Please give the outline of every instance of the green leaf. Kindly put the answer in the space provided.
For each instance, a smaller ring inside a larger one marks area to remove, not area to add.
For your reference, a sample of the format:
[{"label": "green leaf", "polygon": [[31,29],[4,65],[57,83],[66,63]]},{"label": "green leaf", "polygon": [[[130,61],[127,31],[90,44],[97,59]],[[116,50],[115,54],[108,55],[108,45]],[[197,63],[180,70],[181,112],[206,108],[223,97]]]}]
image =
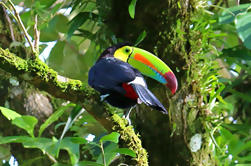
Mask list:
[{"label": "green leaf", "polygon": [[9,108],[1,107],[0,105],[0,110],[5,117],[9,120],[13,120],[18,117],[21,117],[21,115],[12,110],[8,109]]},{"label": "green leaf", "polygon": [[66,137],[61,141],[60,145],[60,149],[63,149],[67,151],[70,157],[71,163],[72,165],[76,164],[79,160],[80,155],[79,150],[79,144],[76,144],[72,142],[72,138],[70,137]]},{"label": "green leaf", "polygon": [[245,143],[241,141],[237,141],[239,142],[238,146],[235,147],[231,153],[233,156],[236,156],[245,150],[250,150],[251,148],[251,141],[249,141]]},{"label": "green leaf", "polygon": [[62,14],[56,14],[58,15],[54,16],[52,20],[50,21],[49,26],[54,28],[56,30],[54,31],[65,33],[68,31],[68,18]]},{"label": "green leaf", "polygon": [[118,143],[120,134],[116,132],[113,132],[109,134],[104,136],[100,139],[101,142],[108,141],[115,142],[113,143]]},{"label": "green leaf", "polygon": [[132,156],[130,157],[136,157],[136,153],[133,151],[127,148],[120,148],[114,151],[121,154]]},{"label": "green leaf", "polygon": [[222,24],[230,23],[234,21],[236,15],[242,12],[245,12],[248,8],[251,5],[249,4],[243,4],[229,8],[226,8],[221,14],[219,17],[219,23]]},{"label": "green leaf", "polygon": [[[51,166],[73,166],[70,164],[65,164],[59,163],[55,163]],[[79,166],[78,164],[77,166]]]},{"label": "green leaf", "polygon": [[[62,141],[65,134],[67,132],[74,122],[84,111],[80,105],[76,105],[72,111],[71,112],[70,116],[69,116],[64,128],[63,132],[62,133],[59,141],[57,145],[57,157],[59,154],[59,149],[61,142]],[[75,156],[74,155],[71,159],[73,160],[70,160],[75,162]]]},{"label": "green leaf", "polygon": [[59,39],[59,34],[58,32],[66,33],[68,30],[68,18],[65,16],[61,14],[57,14],[51,19],[47,26],[41,29],[40,40],[40,41],[45,42],[54,41]]},{"label": "green leaf", "polygon": [[251,12],[247,12],[239,14],[238,14],[235,19],[235,24],[237,31],[238,35],[244,44],[245,47],[251,50]]},{"label": "green leaf", "polygon": [[104,164],[100,164],[92,161],[82,161],[77,164],[79,166],[104,166]]},{"label": "green leaf", "polygon": [[24,129],[30,136],[34,137],[34,133],[33,133],[35,125],[36,125],[38,121],[35,117],[31,116],[27,116],[29,115],[25,116],[18,117],[12,120],[12,124],[13,124],[19,127],[20,128]]},{"label": "green leaf", "polygon": [[223,58],[228,58],[230,57],[235,59],[235,61],[237,60],[241,60],[250,61],[251,59],[251,52],[247,49],[243,47],[232,47],[234,48],[224,49],[222,50],[223,54],[223,55],[220,56]]},{"label": "green leaf", "polygon": [[232,94],[237,96],[237,97],[241,98],[246,101],[249,102],[251,102],[251,96],[248,94],[242,93],[238,91],[233,89],[229,89],[229,92],[233,93]]},{"label": "green leaf", "polygon": [[64,54],[63,56],[63,51],[65,46],[65,42],[63,41],[58,41],[52,49],[48,58],[48,65],[55,70],[59,71],[60,74],[60,67],[62,67],[63,60]]},{"label": "green leaf", "polygon": [[70,27],[68,33],[68,38],[67,36],[68,40],[73,34],[75,30],[76,30],[89,19],[94,20],[92,21],[97,21],[98,17],[99,16],[95,14],[90,12],[81,12],[75,16],[70,22]]},{"label": "green leaf", "polygon": [[77,137],[71,137],[71,141],[76,144],[87,144],[88,142],[85,138]]},{"label": "green leaf", "polygon": [[44,7],[48,8],[57,0],[45,0],[47,1],[43,0],[39,2],[42,4],[40,5],[46,6]]},{"label": "green leaf", "polygon": [[136,46],[142,42],[145,38],[147,34],[148,33],[144,30],[139,36],[136,41],[135,43],[135,47]]},{"label": "green leaf", "polygon": [[58,118],[62,116],[62,115],[65,111],[66,110],[70,107],[74,107],[76,105],[71,103],[69,104],[68,104],[65,106],[60,107],[57,111],[52,114],[40,127],[39,132],[39,137],[40,137],[44,130],[50,125],[54,122],[58,120]]},{"label": "green leaf", "polygon": [[[243,162],[247,162],[245,163],[250,162],[251,162],[251,155],[249,155],[242,157],[238,157],[238,161]],[[238,165],[234,165],[237,166],[250,166],[250,164],[236,164]]]},{"label": "green leaf", "polygon": [[31,166],[33,164],[43,162],[43,161],[46,157],[44,154],[43,156],[39,156],[34,158],[26,159],[26,160],[22,162],[22,166]]},{"label": "green leaf", "polygon": [[69,116],[64,129],[61,135],[60,140],[64,137],[65,133],[67,132],[74,122],[84,111],[80,105],[76,105],[72,111],[71,112],[70,116]]},{"label": "green leaf", "polygon": [[[102,147],[104,147],[104,151],[105,161],[106,165],[110,165],[110,164],[114,159],[116,157],[117,153],[115,150],[118,149],[118,144],[112,142],[108,142]],[[102,153],[97,157],[99,158],[95,161],[98,163],[102,163],[104,162],[103,159],[103,155]]]},{"label": "green leaf", "polygon": [[21,143],[29,141],[29,140],[33,138],[26,136],[13,136],[1,137],[0,135],[0,144],[15,143]]},{"label": "green leaf", "polygon": [[136,4],[137,0],[131,0],[131,2],[128,8],[129,13],[131,18],[134,19],[135,13]]},{"label": "green leaf", "polygon": [[44,153],[46,152],[52,156],[54,156],[55,158],[56,152],[56,145],[58,141],[58,140],[46,138],[42,138],[34,137],[35,138],[31,138],[27,141],[23,142],[23,146],[26,148],[35,148],[39,149]]}]

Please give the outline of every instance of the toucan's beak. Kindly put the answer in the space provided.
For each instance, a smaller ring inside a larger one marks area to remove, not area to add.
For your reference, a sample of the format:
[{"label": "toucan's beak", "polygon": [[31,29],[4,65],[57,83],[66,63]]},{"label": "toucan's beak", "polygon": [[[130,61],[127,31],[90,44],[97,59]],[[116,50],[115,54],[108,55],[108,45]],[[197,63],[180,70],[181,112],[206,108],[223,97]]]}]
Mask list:
[{"label": "toucan's beak", "polygon": [[132,51],[127,60],[128,63],[132,66],[137,69],[143,74],[156,80],[159,82],[165,84],[171,91],[173,95],[176,92],[178,84],[177,85],[177,80],[174,74],[170,68],[161,60],[157,57],[151,53],[147,51],[136,47],[132,47]]}]

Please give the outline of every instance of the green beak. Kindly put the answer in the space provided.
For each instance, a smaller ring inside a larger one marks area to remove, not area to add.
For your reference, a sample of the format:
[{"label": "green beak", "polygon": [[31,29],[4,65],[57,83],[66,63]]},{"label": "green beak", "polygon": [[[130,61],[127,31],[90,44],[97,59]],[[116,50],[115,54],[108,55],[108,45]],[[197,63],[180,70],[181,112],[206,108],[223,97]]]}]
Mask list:
[{"label": "green beak", "polygon": [[139,70],[142,74],[152,78],[158,81],[159,82],[165,84],[171,91],[173,95],[176,92],[178,84],[177,85],[177,80],[174,74],[170,68],[161,60],[157,57],[151,53],[147,51],[136,47],[132,47],[133,50],[132,51],[127,60],[128,63],[135,68]]}]

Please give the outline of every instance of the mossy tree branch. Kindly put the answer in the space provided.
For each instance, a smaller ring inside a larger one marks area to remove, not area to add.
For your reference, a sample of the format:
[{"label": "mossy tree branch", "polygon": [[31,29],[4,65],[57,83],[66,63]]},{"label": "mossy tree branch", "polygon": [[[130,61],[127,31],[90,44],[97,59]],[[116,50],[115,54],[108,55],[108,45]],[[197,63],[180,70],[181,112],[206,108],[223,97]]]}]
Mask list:
[{"label": "mossy tree branch", "polygon": [[107,104],[100,101],[99,93],[95,91],[86,84],[78,80],[71,79],[58,75],[57,72],[50,68],[44,63],[38,59],[26,60],[23,59],[10,52],[8,49],[4,50],[5,49],[0,48],[0,68],[10,73],[14,76],[16,76],[19,80],[23,80],[33,85],[39,89],[47,92],[53,96],[57,98],[61,98],[82,105],[86,110],[89,113],[98,121],[109,131],[115,131],[120,133],[123,144],[136,152],[137,157],[132,160],[136,165],[148,165],[147,158],[147,154],[145,150],[142,146],[138,135],[136,135],[131,126],[127,126],[125,121],[117,115],[112,113],[115,109]]}]

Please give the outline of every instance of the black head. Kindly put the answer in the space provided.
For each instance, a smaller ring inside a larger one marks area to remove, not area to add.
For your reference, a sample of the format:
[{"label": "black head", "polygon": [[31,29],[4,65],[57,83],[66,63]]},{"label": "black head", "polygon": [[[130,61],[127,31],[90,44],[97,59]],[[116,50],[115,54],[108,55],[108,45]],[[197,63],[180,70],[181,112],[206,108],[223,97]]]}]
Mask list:
[{"label": "black head", "polygon": [[101,53],[101,54],[98,60],[101,58],[108,57],[113,57],[115,51],[120,48],[124,46],[131,46],[133,45],[128,42],[122,42],[124,43],[119,43],[110,47],[109,47]]}]

